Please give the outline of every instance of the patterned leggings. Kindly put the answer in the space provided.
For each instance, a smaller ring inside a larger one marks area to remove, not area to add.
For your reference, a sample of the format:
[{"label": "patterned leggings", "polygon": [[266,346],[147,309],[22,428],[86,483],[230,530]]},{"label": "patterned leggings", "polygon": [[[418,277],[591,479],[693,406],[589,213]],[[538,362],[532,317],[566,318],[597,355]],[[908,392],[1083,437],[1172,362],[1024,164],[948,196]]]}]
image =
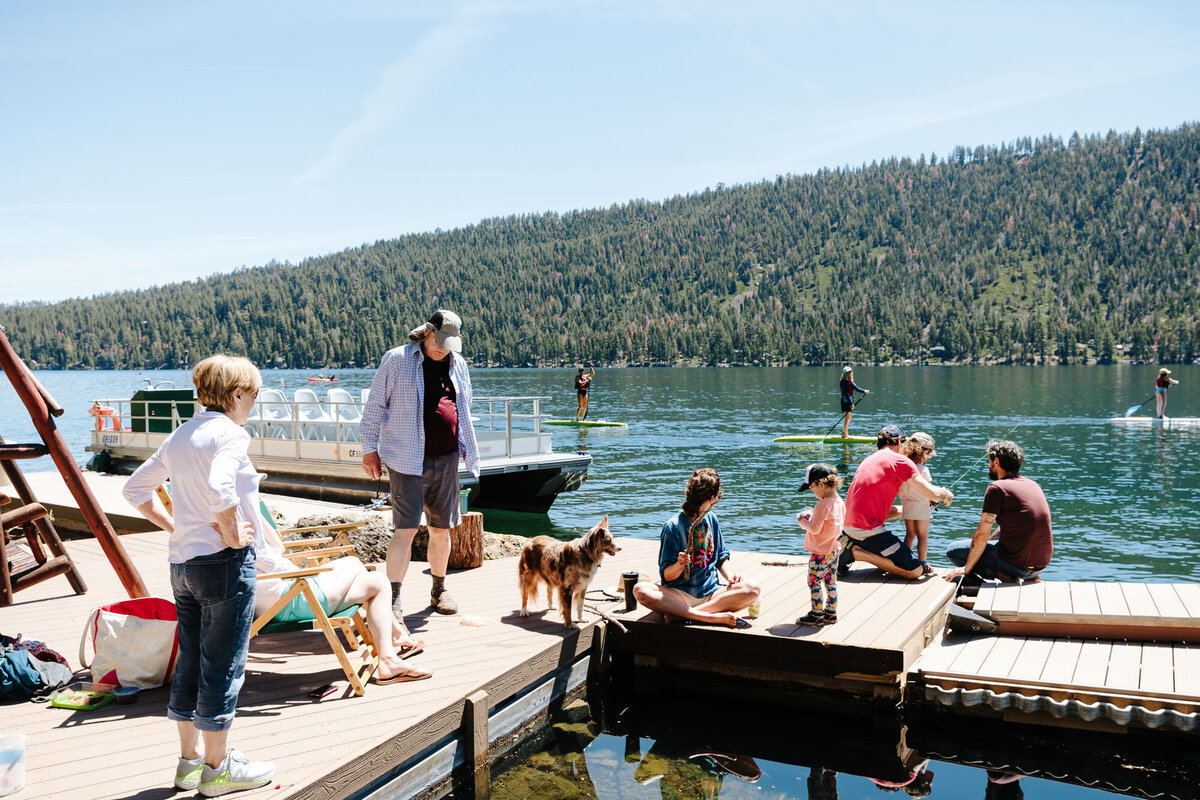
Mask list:
[{"label": "patterned leggings", "polygon": [[[835,548],[831,553],[823,556],[815,554],[810,555],[808,578],[808,584],[810,591],[813,612],[822,612],[835,615],[837,611],[837,571],[839,548]],[[826,602],[822,604],[821,582],[825,585]]]}]

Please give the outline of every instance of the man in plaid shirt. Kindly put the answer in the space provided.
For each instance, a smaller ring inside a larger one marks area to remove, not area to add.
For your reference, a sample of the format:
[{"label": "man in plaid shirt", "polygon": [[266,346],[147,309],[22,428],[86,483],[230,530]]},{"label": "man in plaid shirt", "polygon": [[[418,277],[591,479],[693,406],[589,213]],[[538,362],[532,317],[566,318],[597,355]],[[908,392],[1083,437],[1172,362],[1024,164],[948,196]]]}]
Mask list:
[{"label": "man in plaid shirt", "polygon": [[456,614],[457,604],[445,591],[444,583],[450,549],[449,530],[461,524],[458,471],[460,454],[472,475],[479,476],[479,453],[470,413],[472,390],[467,364],[461,355],[461,319],[451,311],[437,310],[428,321],[408,334],[413,343],[390,349],[381,359],[360,423],[364,472],[378,480],[385,465],[388,470],[395,531],[387,552],[387,573],[392,589],[392,611],[401,629],[400,653],[414,654],[423,646],[404,629],[400,590],[411,556],[411,546],[424,512],[429,533],[428,556],[433,582],[430,606],[439,613]]}]

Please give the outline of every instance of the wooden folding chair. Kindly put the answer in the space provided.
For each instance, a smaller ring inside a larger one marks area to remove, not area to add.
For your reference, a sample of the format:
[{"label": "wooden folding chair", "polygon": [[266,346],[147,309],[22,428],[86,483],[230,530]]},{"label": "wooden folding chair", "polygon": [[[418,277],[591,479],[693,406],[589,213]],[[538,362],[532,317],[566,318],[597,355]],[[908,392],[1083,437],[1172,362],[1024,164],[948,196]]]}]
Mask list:
[{"label": "wooden folding chair", "polygon": [[[279,529],[264,502],[260,500],[260,515],[281,535],[328,532],[334,536],[283,541],[285,556],[296,564],[296,569],[284,572],[259,575],[258,580],[277,579],[294,581],[282,597],[253,621],[250,636],[301,631],[321,630],[356,695],[363,696],[367,682],[378,666],[378,650],[360,605],[356,605],[329,616],[318,600],[308,580],[321,573],[331,571],[333,567],[320,565],[334,558],[355,552],[348,533],[366,523],[347,523],[325,526]],[[298,596],[303,596],[312,614],[312,620],[275,621],[274,617]],[[173,510],[169,484],[161,484],[155,492],[169,513]],[[345,640],[345,647],[336,635],[339,630]]]},{"label": "wooden folding chair", "polygon": [[[323,572],[331,571],[333,567],[323,566],[257,576],[259,580],[273,579],[294,580],[293,584],[283,596],[253,621],[251,629],[251,637],[261,635],[318,629],[323,633],[356,695],[361,696],[365,693],[365,684],[378,666],[378,650],[360,605],[356,605],[329,616],[313,591],[308,579]],[[313,616],[313,620],[287,621],[274,621],[274,616],[298,596],[303,596]],[[337,635],[339,629],[348,645],[344,646]]]}]

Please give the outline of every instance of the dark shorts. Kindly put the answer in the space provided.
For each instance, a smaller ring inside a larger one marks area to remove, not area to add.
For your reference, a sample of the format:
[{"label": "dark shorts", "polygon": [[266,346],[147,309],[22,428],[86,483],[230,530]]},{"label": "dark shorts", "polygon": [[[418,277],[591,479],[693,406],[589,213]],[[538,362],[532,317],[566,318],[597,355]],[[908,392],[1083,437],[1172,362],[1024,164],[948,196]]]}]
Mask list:
[{"label": "dark shorts", "polygon": [[906,571],[920,568],[920,561],[904,543],[892,533],[886,531],[861,540],[851,540],[855,547],[860,548],[889,560],[898,568]]},{"label": "dark shorts", "polygon": [[854,403],[852,399],[843,398],[841,401],[841,408],[842,412],[848,412],[852,411],[854,407]]},{"label": "dark shorts", "polygon": [[577,395],[580,399],[581,398],[587,397],[588,391],[586,390],[577,390]]},{"label": "dark shorts", "polygon": [[457,527],[461,522],[458,470],[459,454],[457,452],[439,456],[426,456],[423,460],[422,476],[404,475],[389,469],[390,488],[394,527],[405,529],[418,528],[423,510],[429,527],[447,529]]}]

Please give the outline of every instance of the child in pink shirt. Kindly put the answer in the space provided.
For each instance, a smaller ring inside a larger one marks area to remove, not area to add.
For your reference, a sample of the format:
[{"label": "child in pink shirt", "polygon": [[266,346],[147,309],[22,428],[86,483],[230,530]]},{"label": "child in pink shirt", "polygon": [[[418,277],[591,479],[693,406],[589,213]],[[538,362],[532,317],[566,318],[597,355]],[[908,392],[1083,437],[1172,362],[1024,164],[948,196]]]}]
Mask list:
[{"label": "child in pink shirt", "polygon": [[[824,463],[816,463],[807,467],[804,481],[799,488],[800,493],[811,490],[818,499],[816,506],[809,513],[801,512],[796,519],[806,533],[804,547],[810,554],[808,581],[811,597],[811,611],[796,620],[796,624],[821,626],[837,623],[837,587],[838,541],[845,517],[845,505],[838,492],[844,482],[834,466]],[[822,583],[825,588],[825,600],[822,602]]]}]

